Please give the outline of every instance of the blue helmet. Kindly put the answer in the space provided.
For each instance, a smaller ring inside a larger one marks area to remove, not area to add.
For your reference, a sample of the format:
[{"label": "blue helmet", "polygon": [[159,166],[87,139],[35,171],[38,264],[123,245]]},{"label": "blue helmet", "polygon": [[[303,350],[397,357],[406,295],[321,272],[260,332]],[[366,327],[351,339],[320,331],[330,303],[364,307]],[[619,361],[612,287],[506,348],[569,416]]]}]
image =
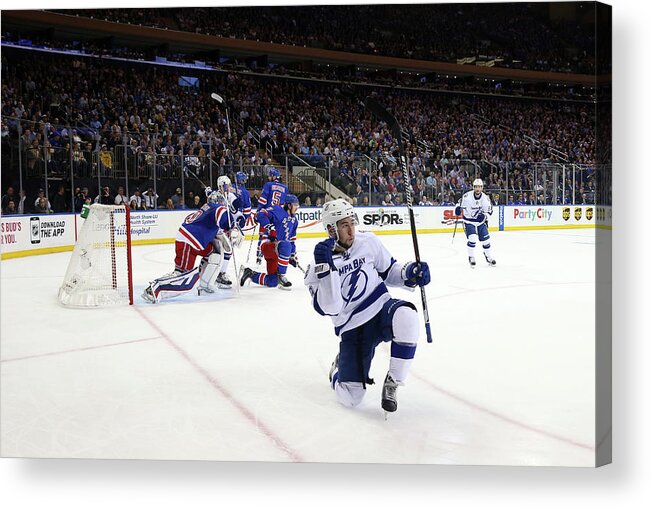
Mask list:
[{"label": "blue helmet", "polygon": [[240,171],[236,173],[235,178],[237,184],[241,186],[245,184],[248,179],[248,176],[242,171]]},{"label": "blue helmet", "polygon": [[270,168],[268,173],[269,177],[271,177],[275,179],[279,179],[280,177],[280,172],[278,169],[274,168]]},{"label": "blue helmet", "polygon": [[298,206],[299,202],[299,201],[296,195],[292,194],[287,194],[285,197],[285,205],[297,204]]}]

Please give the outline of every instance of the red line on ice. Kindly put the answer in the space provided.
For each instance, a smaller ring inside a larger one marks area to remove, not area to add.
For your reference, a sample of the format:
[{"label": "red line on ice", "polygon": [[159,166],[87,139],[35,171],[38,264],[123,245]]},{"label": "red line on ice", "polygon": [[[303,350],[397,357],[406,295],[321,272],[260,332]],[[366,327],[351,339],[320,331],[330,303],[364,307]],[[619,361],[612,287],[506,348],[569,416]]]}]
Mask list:
[{"label": "red line on ice", "polygon": [[184,350],[178,345],[145,314],[144,312],[134,305],[133,307],[142,318],[153,328],[194,368],[210,385],[230,402],[248,421],[261,430],[264,435],[268,438],[279,448],[284,452],[295,462],[303,462],[304,460],[299,453],[294,450],[288,445],[268,427],[253,413],[245,406],[240,402],[225,388],[203,368]]},{"label": "red line on ice", "polygon": [[1,360],[2,363],[37,358],[58,355],[76,352],[92,350],[128,344],[160,339],[162,337],[158,336],[156,337],[146,338],[106,344],[71,349],[27,356],[25,356]]}]

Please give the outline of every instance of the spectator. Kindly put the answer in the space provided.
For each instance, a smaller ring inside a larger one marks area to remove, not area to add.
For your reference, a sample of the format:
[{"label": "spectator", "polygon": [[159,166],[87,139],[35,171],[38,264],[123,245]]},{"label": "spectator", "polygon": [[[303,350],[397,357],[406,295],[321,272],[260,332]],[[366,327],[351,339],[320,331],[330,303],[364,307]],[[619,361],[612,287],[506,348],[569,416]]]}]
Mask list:
[{"label": "spectator", "polygon": [[171,198],[168,198],[166,201],[163,209],[172,210],[174,210],[175,209],[174,204]]},{"label": "spectator", "polygon": [[125,190],[123,186],[119,186],[118,189],[116,197],[115,195],[114,204],[117,205],[125,205],[125,206],[129,204],[129,200],[125,194]]},{"label": "spectator", "polygon": [[111,190],[109,186],[105,186],[101,188],[101,193],[94,199],[95,203],[106,205],[114,205],[114,199],[111,194]]},{"label": "spectator", "polygon": [[52,203],[52,211],[55,213],[64,213],[70,211],[70,208],[68,200],[65,195],[65,187],[61,184],[53,198]]},{"label": "spectator", "polygon": [[2,210],[2,214],[5,215],[13,215],[17,213],[15,201],[11,200],[9,201],[8,201],[6,206]]},{"label": "spectator", "polygon": [[144,205],[145,209],[154,209],[157,207],[159,195],[155,193],[153,188],[151,187],[144,193],[143,197]]},{"label": "spectator", "polygon": [[74,207],[74,212],[81,212],[83,205],[89,197],[88,196],[88,188],[83,186],[80,190],[78,186],[75,190]]},{"label": "spectator", "polygon": [[177,188],[175,192],[171,197],[172,202],[174,207],[178,206],[179,202],[181,201],[183,197],[181,188]]},{"label": "spectator", "polygon": [[34,213],[52,213],[52,209],[49,200],[45,196],[41,196],[42,191],[38,193],[40,197],[37,198],[35,202]]},{"label": "spectator", "polygon": [[12,201],[16,201],[17,199],[15,194],[14,193],[14,189],[11,185],[7,187],[6,194],[2,196],[1,205],[1,206],[3,210],[7,208],[9,202]]},{"label": "spectator", "polygon": [[104,176],[112,176],[112,172],[113,162],[112,153],[108,149],[107,144],[102,144],[101,149],[99,155],[100,167]]},{"label": "spectator", "polygon": [[135,188],[134,190],[134,194],[131,196],[129,200],[131,209],[138,210],[146,209],[145,208],[145,207],[143,199],[140,193],[139,188]]},{"label": "spectator", "polygon": [[28,205],[28,201],[25,189],[21,189],[17,204],[17,214],[26,214],[30,212],[29,206]]}]

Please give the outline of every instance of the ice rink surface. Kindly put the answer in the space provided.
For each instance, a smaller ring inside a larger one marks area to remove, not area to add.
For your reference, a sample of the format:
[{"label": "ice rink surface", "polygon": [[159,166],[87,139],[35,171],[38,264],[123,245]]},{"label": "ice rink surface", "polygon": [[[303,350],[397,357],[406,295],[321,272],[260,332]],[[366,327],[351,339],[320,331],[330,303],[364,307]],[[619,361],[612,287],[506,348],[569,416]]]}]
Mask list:
[{"label": "ice rink surface", "polygon": [[[198,298],[194,293],[153,306],[139,298],[147,282],[173,269],[173,244],[133,247],[135,305],[97,310],[77,310],[60,307],[56,298],[71,252],[6,260],[1,263],[1,454],[6,457],[137,458],[186,460],[538,465],[594,466],[595,447],[606,435],[595,435],[594,253],[595,230],[491,232],[496,267],[488,267],[478,249],[477,268],[469,269],[463,233],[419,235],[422,258],[430,263],[433,283],[426,287],[434,340],[427,344],[423,329],[410,377],[398,391],[398,411],[386,418],[380,406],[381,385],[389,364],[389,344],[378,347],[370,374],[375,380],[360,407],[351,410],[338,405],[326,377],[339,345],[329,319],[314,312],[299,270],[288,268],[293,290],[285,291],[251,285]],[[380,238],[398,261],[414,260],[409,235],[387,235]],[[317,239],[299,239],[297,245],[300,262],[306,267]],[[392,296],[411,300],[420,308],[420,293],[391,288]],[[247,255],[247,242],[235,253],[238,266]]]}]

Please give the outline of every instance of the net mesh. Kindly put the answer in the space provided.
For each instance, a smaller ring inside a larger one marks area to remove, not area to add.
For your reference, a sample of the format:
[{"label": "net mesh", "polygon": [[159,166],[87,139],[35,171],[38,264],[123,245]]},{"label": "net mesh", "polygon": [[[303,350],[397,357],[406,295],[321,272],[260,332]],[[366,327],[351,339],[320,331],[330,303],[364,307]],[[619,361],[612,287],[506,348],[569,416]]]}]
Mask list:
[{"label": "net mesh", "polygon": [[63,306],[84,307],[100,307],[130,303],[131,297],[129,255],[129,245],[127,234],[129,227],[129,215],[126,207],[92,204],[89,214],[81,228],[66,273],[63,283],[59,290],[58,299]]}]

